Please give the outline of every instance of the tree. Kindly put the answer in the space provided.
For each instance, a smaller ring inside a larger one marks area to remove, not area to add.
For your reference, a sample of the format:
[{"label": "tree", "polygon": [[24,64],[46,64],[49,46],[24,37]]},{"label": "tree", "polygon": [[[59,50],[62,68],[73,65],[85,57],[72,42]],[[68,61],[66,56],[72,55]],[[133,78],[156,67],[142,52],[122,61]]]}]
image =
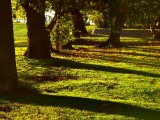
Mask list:
[{"label": "tree", "polygon": [[56,12],[54,13],[60,17],[58,18],[60,18],[66,14],[69,15],[67,14],[71,14],[73,23],[73,32],[74,34],[77,30],[78,31],[82,34],[86,34],[88,33],[86,29],[85,24],[84,22],[82,13],[79,11],[81,10],[85,7],[81,7],[84,6],[84,1],[78,0],[67,0],[69,1],[61,0],[55,0],[53,3],[53,0],[48,1],[51,3],[52,7],[52,9]]},{"label": "tree", "polygon": [[158,24],[160,20],[160,10],[159,12],[160,5],[159,0],[142,0],[140,1],[136,0],[133,2],[131,2],[131,10],[127,20],[127,23],[130,28],[131,25],[131,27],[136,25],[136,26],[140,27],[139,24],[140,26],[141,24],[141,28],[145,29],[146,28],[150,29],[152,34],[153,34],[153,37],[158,38],[160,38],[160,31],[155,29],[158,29]]},{"label": "tree", "polygon": [[[87,30],[86,29],[83,17],[83,14],[81,12],[82,9],[83,11],[86,5],[85,1],[86,2],[87,1],[81,0],[68,0],[70,1],[66,2],[66,9],[68,10],[72,17],[73,25],[73,33],[76,37],[77,32],[80,32],[82,34],[88,34]],[[79,36],[78,34],[77,36]]]},{"label": "tree", "polygon": [[1,0],[0,3],[0,91],[4,92],[5,91],[12,91],[18,87],[18,80],[16,67],[15,56],[14,42],[13,31],[12,15],[11,6],[11,0]]},{"label": "tree", "polygon": [[[52,1],[54,0],[48,0],[48,5],[52,6],[51,9],[55,11],[55,13],[54,17],[46,28],[48,31],[52,31],[53,28],[56,23],[57,23],[56,27],[64,28],[63,30],[65,29],[67,25],[66,23],[67,21],[68,22],[68,24],[72,18],[73,28],[72,26],[72,32],[75,37],[79,38],[80,36],[80,34],[86,34],[88,33],[86,29],[85,24],[84,22],[82,13],[81,13],[79,8],[82,8],[82,5],[83,1],[75,0],[77,1],[73,0],[67,0],[69,1],[62,0],[58,0]],[[64,45],[63,46],[62,48],[68,49],[72,49],[71,44],[70,46],[70,43],[68,47],[68,43]],[[57,21],[64,21],[62,20],[66,19],[66,22],[62,24],[61,25],[57,25],[60,23]],[[63,37],[65,33],[64,34],[62,30],[61,32]],[[57,52],[58,51],[52,50],[53,52]],[[61,36],[60,33],[58,36]],[[59,39],[55,40],[57,41]],[[70,20],[70,18],[70,16],[71,18]],[[60,37],[56,37],[58,38]],[[57,43],[59,42],[55,42]]]},{"label": "tree", "polygon": [[108,18],[108,14],[104,12],[100,12],[99,10],[97,11],[98,10],[93,10],[92,12],[91,10],[89,17],[94,23],[98,28],[108,28],[109,27],[108,23],[108,19],[106,18]]},{"label": "tree", "polygon": [[79,10],[80,9],[74,8],[73,7],[70,11],[71,15],[72,15],[72,19],[74,27],[73,29],[73,33],[76,34],[77,31],[81,33],[82,34],[88,34],[87,30],[86,29],[82,14],[81,13]]},{"label": "tree", "polygon": [[51,57],[50,52],[50,41],[48,35],[48,31],[46,30],[45,23],[45,4],[46,0],[40,0],[36,1],[32,0],[25,0],[27,1],[22,1],[21,4],[25,10],[26,11],[27,23],[27,27],[28,33],[27,31],[28,41],[28,45],[27,50],[25,54],[28,58],[41,59],[49,58]]},{"label": "tree", "polygon": [[122,47],[122,45],[120,41],[120,37],[121,31],[123,27],[126,20],[129,7],[128,8],[129,4],[128,0],[117,0],[115,1],[109,1],[108,3],[108,7],[107,5],[109,12],[108,10],[109,17],[108,17],[110,24],[111,32],[109,37],[107,41],[99,45],[99,47],[105,47],[109,46],[117,48],[120,47]]},{"label": "tree", "polygon": [[[71,0],[67,1],[63,0],[24,0],[17,0],[22,6],[25,10],[26,12],[27,22],[27,26],[28,34],[27,32],[28,38],[28,46],[26,51],[24,55],[28,57],[29,58],[50,58],[50,51],[54,51],[54,49],[52,47],[50,39],[50,34],[52,30],[55,25],[58,18],[62,17],[65,13],[69,13],[70,12],[69,9],[75,7],[71,4],[74,2],[75,4],[75,1]],[[45,11],[49,10],[50,9],[51,9],[55,11],[55,16],[50,22],[48,26],[45,26]],[[85,27],[83,23],[83,27],[81,24],[81,29],[80,27],[82,33],[87,32]],[[82,16],[80,13],[81,17],[81,20],[79,20],[81,23],[84,22],[82,18]],[[76,3],[78,2],[77,0]]]}]

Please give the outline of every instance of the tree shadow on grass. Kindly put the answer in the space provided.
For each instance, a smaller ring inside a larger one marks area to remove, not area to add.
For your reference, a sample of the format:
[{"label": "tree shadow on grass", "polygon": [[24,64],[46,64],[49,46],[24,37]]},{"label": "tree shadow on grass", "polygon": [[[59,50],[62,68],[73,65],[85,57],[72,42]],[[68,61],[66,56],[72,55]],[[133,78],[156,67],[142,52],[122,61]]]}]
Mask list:
[{"label": "tree shadow on grass", "polygon": [[123,68],[119,68],[108,66],[97,65],[93,64],[89,64],[77,62],[70,60],[63,59],[57,58],[51,58],[53,59],[45,60],[39,60],[39,64],[45,67],[48,67],[48,65],[50,66],[59,67],[63,67],[77,69],[82,69],[93,70],[102,71],[116,73],[129,74],[133,74],[145,76],[151,77],[160,78],[160,74],[156,74],[142,71],[127,69]]},{"label": "tree shadow on grass", "polygon": [[27,92],[23,90],[18,90],[22,92],[20,92],[15,94],[0,95],[0,99],[2,100],[6,100],[12,102],[16,102],[25,104],[36,105],[44,106],[61,107],[76,109],[80,110],[84,110],[93,112],[110,114],[115,115],[121,115],[129,117],[132,117],[140,119],[149,120],[158,120],[159,117],[160,119],[160,111],[153,110],[135,106],[127,104],[109,101],[100,100],[96,99],[84,98],[78,97],[64,96],[50,95],[42,94],[38,93],[40,92],[27,90]]},{"label": "tree shadow on grass", "polygon": [[[81,50],[85,52],[68,52],[68,51],[56,53],[57,55],[71,57],[89,58],[91,58],[99,60],[99,59],[102,60],[115,62],[119,62],[130,63],[137,65],[146,65],[154,67],[160,67],[159,62],[150,61],[146,59],[147,60],[143,61],[143,63],[141,59],[137,59],[126,57],[128,58],[124,57],[123,57],[125,54],[125,56],[130,55],[137,57],[137,56],[140,57],[147,57],[148,59],[153,58],[160,58],[160,56],[156,55],[148,55],[140,53],[126,52],[115,52],[95,50],[91,50],[83,48],[84,49],[78,49],[75,51]],[[99,52],[103,53],[103,55],[101,54],[90,54],[86,52],[98,53]],[[109,55],[116,54],[117,54],[116,59],[115,58],[115,57]],[[117,56],[119,55],[121,55],[119,54],[124,55],[122,56]],[[105,57],[106,55],[107,53],[107,57]]]},{"label": "tree shadow on grass", "polygon": [[[153,49],[153,47],[149,48],[146,48],[139,46],[140,47],[136,46],[132,46],[129,48],[138,49],[140,51],[145,52],[156,53],[160,53],[160,49],[154,47]],[[158,45],[157,44],[157,46],[158,46]],[[159,44],[159,46],[160,46],[160,45]]]},{"label": "tree shadow on grass", "polygon": [[[102,50],[104,51],[100,50],[96,49],[98,50],[94,50],[90,49],[92,50],[87,49],[83,49],[83,51],[88,52],[93,52],[97,53],[100,52],[98,53],[109,54],[119,54],[123,55],[121,54],[127,55],[140,56],[149,57],[160,58],[160,56],[158,55],[154,55],[141,53],[135,52],[121,52],[121,48],[119,51],[120,52],[112,51],[107,50],[109,51]],[[160,50],[151,48],[141,48],[141,49],[137,47],[129,47],[131,48],[138,49],[138,51],[146,52],[155,53],[160,53]],[[62,56],[64,54],[65,55],[63,51],[62,54],[63,52]]]}]

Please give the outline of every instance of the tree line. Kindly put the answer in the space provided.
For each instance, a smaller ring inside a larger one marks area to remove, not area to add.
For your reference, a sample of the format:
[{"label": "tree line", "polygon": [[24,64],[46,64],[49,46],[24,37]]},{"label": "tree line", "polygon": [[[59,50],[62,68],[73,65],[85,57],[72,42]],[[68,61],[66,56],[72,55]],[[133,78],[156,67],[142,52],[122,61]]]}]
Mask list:
[{"label": "tree line", "polygon": [[[12,17],[15,18],[17,17],[16,9],[15,5],[20,6],[26,11],[19,14],[21,15],[25,13],[27,21],[26,25],[27,27],[27,32],[28,44],[27,49],[24,55],[29,58],[42,59],[51,58],[51,53],[53,49],[50,39],[50,35],[57,21],[65,16],[70,15],[72,19],[73,25],[72,31],[74,35],[79,37],[79,33],[82,34],[87,34],[87,31],[85,27],[85,22],[83,17],[83,13],[90,14],[94,11],[96,11],[102,15],[101,19],[103,20],[103,24],[111,29],[110,37],[103,43],[98,46],[103,47],[109,46],[114,47],[121,47],[122,45],[120,39],[120,35],[121,31],[125,24],[129,25],[129,26],[135,23],[135,21],[139,21],[143,24],[145,24],[155,32],[155,27],[158,22],[160,22],[160,10],[159,12],[160,5],[159,0],[131,0],[98,0],[100,1],[94,0],[90,0],[86,1],[82,0],[12,0],[12,5],[10,0],[1,0],[0,3],[0,64],[0,91],[11,91],[16,89],[18,85],[18,80],[16,68],[15,57],[13,27]],[[46,25],[45,16],[45,12],[49,10],[55,11],[55,14],[51,21]]]}]

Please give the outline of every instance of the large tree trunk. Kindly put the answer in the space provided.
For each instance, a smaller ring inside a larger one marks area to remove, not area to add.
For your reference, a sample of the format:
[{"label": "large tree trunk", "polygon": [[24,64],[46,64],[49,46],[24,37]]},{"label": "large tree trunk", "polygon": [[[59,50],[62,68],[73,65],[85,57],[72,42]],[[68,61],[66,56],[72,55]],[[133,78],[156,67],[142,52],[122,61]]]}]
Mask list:
[{"label": "large tree trunk", "polygon": [[11,8],[11,0],[0,0],[0,92],[8,91],[12,91],[16,89],[17,89],[18,85],[18,80],[16,67],[15,56],[14,42],[13,31],[12,17]]},{"label": "large tree trunk", "polygon": [[70,12],[72,16],[72,20],[74,25],[74,29],[73,27],[74,32],[79,31],[80,31],[81,34],[88,34],[87,30],[86,29],[84,21],[82,15],[78,9],[71,9]]},{"label": "large tree trunk", "polygon": [[28,34],[27,32],[28,38],[28,47],[26,52],[25,55],[26,56],[30,58],[39,59],[50,58],[50,41],[48,36],[48,32],[46,31],[45,24],[45,18],[44,14],[45,10],[45,0],[41,0],[43,7],[41,10],[41,11],[36,10],[32,7],[30,6],[28,2],[22,5],[26,11],[27,22],[27,26]]}]

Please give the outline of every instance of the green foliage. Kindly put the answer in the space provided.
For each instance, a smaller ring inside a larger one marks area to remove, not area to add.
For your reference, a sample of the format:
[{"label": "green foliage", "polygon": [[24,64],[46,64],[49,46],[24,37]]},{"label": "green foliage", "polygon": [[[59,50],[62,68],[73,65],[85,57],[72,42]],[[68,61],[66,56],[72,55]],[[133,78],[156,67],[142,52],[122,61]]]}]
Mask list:
[{"label": "green foliage", "polygon": [[106,27],[107,23],[107,21],[104,15],[101,13],[97,11],[93,11],[89,13],[92,15],[89,15],[89,19],[90,19],[94,22],[97,27],[102,28]]},{"label": "green foliage", "polygon": [[145,24],[143,25],[147,26],[147,24],[152,24],[152,21],[153,23],[155,19],[160,16],[160,13],[158,9],[160,6],[160,4],[155,0],[154,1],[148,0],[144,0],[140,1],[130,2],[130,8],[128,16],[128,21],[130,25],[137,23],[140,24]]},{"label": "green foliage", "polygon": [[[56,39],[58,39],[59,44],[60,42],[60,46],[61,46],[70,41],[72,36],[72,28],[73,24],[71,20],[71,16],[68,14],[65,15],[59,19],[58,19],[56,24],[51,33],[51,38],[54,43],[56,43]],[[57,32],[57,28],[58,26],[58,30]]]},{"label": "green foliage", "polygon": [[20,6],[16,0],[12,0],[11,3],[12,1],[12,17],[15,21],[20,22],[17,20],[25,20],[26,19],[25,15],[26,17],[25,12],[21,6]]}]

